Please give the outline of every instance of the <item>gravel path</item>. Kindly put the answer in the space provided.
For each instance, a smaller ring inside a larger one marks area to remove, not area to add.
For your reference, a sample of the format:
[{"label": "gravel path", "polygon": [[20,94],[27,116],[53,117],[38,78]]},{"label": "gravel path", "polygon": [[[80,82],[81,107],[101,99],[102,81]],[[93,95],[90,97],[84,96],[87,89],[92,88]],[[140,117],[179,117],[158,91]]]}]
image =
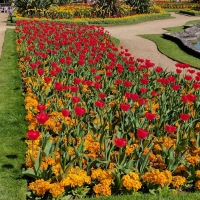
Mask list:
[{"label": "gravel path", "polygon": [[132,25],[117,26],[109,27],[105,27],[106,30],[114,37],[118,38],[120,41],[120,45],[124,46],[125,48],[129,49],[129,52],[136,58],[141,58],[148,59],[155,63],[157,66],[161,66],[166,69],[166,68],[171,71],[175,71],[175,69],[174,65],[176,62],[172,60],[163,54],[159,52],[155,43],[149,40],[140,37],[137,35],[144,34],[161,34],[165,32],[167,32],[162,28],[170,27],[174,27],[184,25],[187,21],[196,20],[200,20],[200,17],[198,16],[193,17],[181,15],[179,14],[171,13],[171,15],[176,18],[150,21]]}]

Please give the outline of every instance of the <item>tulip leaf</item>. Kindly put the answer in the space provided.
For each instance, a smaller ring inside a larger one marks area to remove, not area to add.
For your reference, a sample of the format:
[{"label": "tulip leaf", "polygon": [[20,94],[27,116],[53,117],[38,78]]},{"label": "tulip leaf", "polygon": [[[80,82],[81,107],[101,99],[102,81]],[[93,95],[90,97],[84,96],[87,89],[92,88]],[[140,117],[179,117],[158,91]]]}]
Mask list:
[{"label": "tulip leaf", "polygon": [[49,141],[46,146],[44,150],[45,156],[46,154],[47,158],[52,150],[53,142],[51,141]]},{"label": "tulip leaf", "polygon": [[24,175],[37,179],[42,177],[36,175],[35,171],[31,168],[26,169],[28,170],[22,172],[23,175],[24,173]]}]

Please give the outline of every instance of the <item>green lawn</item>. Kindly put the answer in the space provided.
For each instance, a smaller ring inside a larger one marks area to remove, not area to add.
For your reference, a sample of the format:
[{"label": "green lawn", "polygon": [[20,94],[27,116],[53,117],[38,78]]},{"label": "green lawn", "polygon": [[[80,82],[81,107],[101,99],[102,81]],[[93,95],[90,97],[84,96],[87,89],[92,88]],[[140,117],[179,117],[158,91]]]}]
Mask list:
[{"label": "green lawn", "polygon": [[[157,46],[159,51],[167,56],[172,59],[176,61],[184,63],[188,63],[192,66],[196,68],[200,69],[200,59],[192,55],[190,55],[180,48],[179,45],[172,41],[167,39],[163,38],[162,34],[147,34],[143,35],[139,35],[144,38],[152,41],[155,42]],[[184,27],[182,26],[177,26],[179,27],[173,27],[165,28],[163,29],[168,31],[166,32],[182,32],[184,31]],[[200,20],[193,20],[195,21],[190,21],[186,23],[186,25],[193,24],[200,22]],[[173,52],[172,50],[173,48]]]},{"label": "green lawn", "polygon": [[21,169],[25,161],[25,155],[26,147],[23,139],[26,133],[25,112],[22,93],[21,81],[19,71],[17,65],[17,57],[15,41],[15,32],[11,29],[7,29],[4,43],[0,65],[0,148],[1,146],[0,155],[0,200],[25,200],[26,190],[26,180],[22,179]]},{"label": "green lawn", "polygon": [[88,198],[84,200],[200,200],[200,193],[196,193],[198,192],[194,193],[178,193],[180,194],[164,193],[159,195],[145,194],[141,194],[137,193],[132,195],[116,196],[107,197],[93,198]]}]

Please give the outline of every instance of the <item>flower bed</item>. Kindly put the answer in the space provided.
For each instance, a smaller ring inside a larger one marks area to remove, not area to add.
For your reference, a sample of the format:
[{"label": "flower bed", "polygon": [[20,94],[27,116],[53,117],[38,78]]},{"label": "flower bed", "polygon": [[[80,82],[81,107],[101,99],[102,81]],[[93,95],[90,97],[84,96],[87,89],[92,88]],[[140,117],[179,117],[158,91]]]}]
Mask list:
[{"label": "flower bed", "polygon": [[[82,197],[95,195],[130,194],[137,191],[145,192],[166,187],[178,190],[185,189],[200,189],[200,172],[199,168],[200,138],[199,134],[200,128],[200,73],[190,68],[188,64],[177,63],[177,74],[168,73],[150,61],[139,58],[134,58],[127,49],[120,47],[120,51],[113,45],[107,32],[101,27],[71,24],[69,25],[56,22],[26,21],[17,21],[16,31],[18,40],[16,40],[20,69],[25,91],[25,107],[27,111],[26,119],[28,123],[26,165],[28,169],[22,173],[30,177],[28,187],[31,196],[46,199],[60,199],[66,196]],[[182,71],[186,72],[183,79],[179,78]]]},{"label": "flower bed", "polygon": [[180,10],[180,13],[188,15],[196,16],[200,16],[200,12],[195,10]]},{"label": "flower bed", "polygon": [[199,7],[199,4],[195,3],[184,3],[186,2],[182,3],[173,3],[159,2],[155,2],[156,4],[157,5],[164,9],[192,9],[196,7]]},{"label": "flower bed", "polygon": [[[71,3],[63,6],[53,7],[48,8],[50,9],[30,9],[26,10],[22,13],[18,13],[17,10],[13,13],[17,15],[17,17],[35,18],[56,19],[82,19],[87,18],[91,19],[98,18],[100,14],[99,12],[104,12],[104,11],[92,6],[91,4],[75,4]],[[113,18],[117,18],[131,16],[135,15],[136,13],[137,12],[133,11],[131,7],[125,4],[120,4],[120,11],[117,15],[113,16],[112,17]],[[155,5],[154,5],[149,9],[149,13],[158,13],[162,12],[162,8]],[[107,16],[103,17],[106,18],[111,18],[111,17]]]}]

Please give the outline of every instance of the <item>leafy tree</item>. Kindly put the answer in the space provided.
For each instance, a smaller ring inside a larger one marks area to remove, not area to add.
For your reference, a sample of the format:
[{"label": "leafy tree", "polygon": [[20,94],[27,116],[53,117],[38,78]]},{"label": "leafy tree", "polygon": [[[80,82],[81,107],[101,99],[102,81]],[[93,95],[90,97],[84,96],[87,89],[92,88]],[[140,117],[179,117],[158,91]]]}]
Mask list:
[{"label": "leafy tree", "polygon": [[150,9],[150,8],[152,5],[152,1],[150,0],[126,0],[126,4],[131,6],[134,12],[135,11],[137,13],[149,13]]}]

